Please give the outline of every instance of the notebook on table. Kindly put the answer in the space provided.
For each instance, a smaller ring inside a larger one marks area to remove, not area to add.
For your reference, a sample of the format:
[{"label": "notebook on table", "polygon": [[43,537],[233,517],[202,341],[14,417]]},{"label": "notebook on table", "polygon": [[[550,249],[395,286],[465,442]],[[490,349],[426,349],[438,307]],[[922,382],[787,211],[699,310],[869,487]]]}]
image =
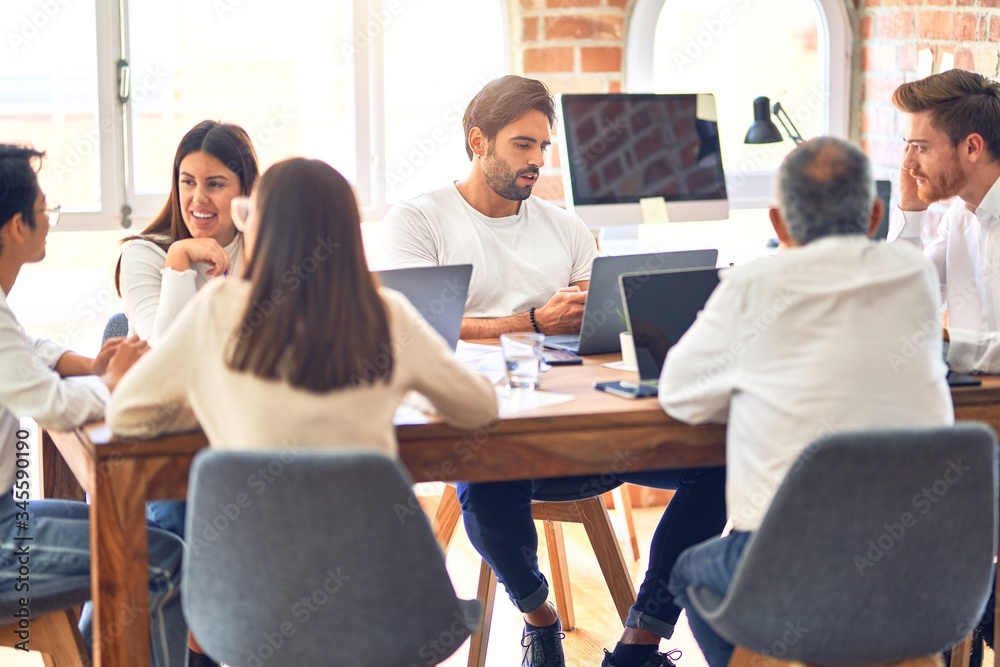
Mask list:
[{"label": "notebook on table", "polygon": [[471,264],[406,268],[375,272],[380,284],[403,294],[428,322],[448,343],[454,351],[458,342],[473,268]]},{"label": "notebook on table", "polygon": [[580,334],[571,334],[546,336],[545,344],[548,348],[567,350],[583,355],[600,354],[620,351],[619,334],[627,330],[618,278],[625,273],[716,267],[718,252],[715,248],[702,250],[596,257],[593,263],[588,294],[581,326]]},{"label": "notebook on table", "polygon": [[718,270],[714,268],[702,269],[628,273],[620,275],[619,282],[628,322],[628,329],[634,342],[639,377],[638,381],[625,381],[598,383],[594,387],[622,397],[636,398],[657,396],[660,377],[667,353],[690,327],[719,283]]}]

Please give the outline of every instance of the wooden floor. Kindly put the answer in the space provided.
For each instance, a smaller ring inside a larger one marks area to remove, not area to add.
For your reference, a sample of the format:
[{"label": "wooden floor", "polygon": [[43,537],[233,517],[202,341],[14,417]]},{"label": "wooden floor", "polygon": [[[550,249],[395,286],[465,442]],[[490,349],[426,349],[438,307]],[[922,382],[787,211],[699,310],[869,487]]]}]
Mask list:
[{"label": "wooden floor", "polygon": [[[564,646],[567,667],[599,667],[603,656],[603,648],[613,649],[622,631],[621,624],[582,525],[563,524],[578,628],[565,634]],[[487,659],[487,667],[511,667],[521,664],[520,638],[523,625],[522,618],[503,591],[499,586]],[[480,560],[468,540],[460,524],[447,559],[448,569],[460,597],[474,598]],[[663,511],[662,507],[634,509],[634,515],[643,558],[633,563],[626,549],[625,553],[637,588],[644,573],[650,537]],[[661,642],[661,650],[680,648],[684,654],[680,661],[681,667],[706,667],[705,662],[682,617],[680,626],[672,639]],[[442,665],[450,667],[463,667],[467,660],[467,643]],[[543,572],[548,576],[548,559],[543,538],[540,542],[539,556]],[[616,531],[621,536],[626,535],[624,527],[616,525]],[[540,522],[536,523],[540,535],[544,535]]]}]

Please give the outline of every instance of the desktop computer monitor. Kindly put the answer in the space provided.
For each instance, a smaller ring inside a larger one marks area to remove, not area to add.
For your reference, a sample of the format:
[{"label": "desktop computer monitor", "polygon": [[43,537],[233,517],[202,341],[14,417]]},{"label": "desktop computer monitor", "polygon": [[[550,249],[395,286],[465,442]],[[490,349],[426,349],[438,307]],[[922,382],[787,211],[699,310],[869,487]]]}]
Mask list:
[{"label": "desktop computer monitor", "polygon": [[728,218],[729,208],[720,146],[714,95],[708,94],[563,94],[559,100],[560,119],[559,130],[566,205],[592,228],[614,225],[636,225],[643,221],[641,199],[663,198],[669,221],[721,220]]}]

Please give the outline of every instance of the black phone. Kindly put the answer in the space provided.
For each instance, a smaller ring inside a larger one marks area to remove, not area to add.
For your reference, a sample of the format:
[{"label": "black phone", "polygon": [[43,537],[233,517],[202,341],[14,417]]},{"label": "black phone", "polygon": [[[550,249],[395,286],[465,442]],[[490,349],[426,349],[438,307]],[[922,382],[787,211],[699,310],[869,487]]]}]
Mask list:
[{"label": "black phone", "polygon": [[551,366],[566,365],[575,365],[582,364],[582,358],[576,354],[568,350],[556,349],[546,349],[543,353],[543,361]]},{"label": "black phone", "polygon": [[949,370],[947,374],[947,382],[950,387],[975,386],[981,386],[981,380],[975,376],[964,373]]},{"label": "black phone", "polygon": [[623,398],[634,399],[639,398],[654,397],[658,395],[658,388],[654,386],[644,385],[636,382],[620,381],[610,381],[606,382],[598,382],[594,383],[594,388]]}]

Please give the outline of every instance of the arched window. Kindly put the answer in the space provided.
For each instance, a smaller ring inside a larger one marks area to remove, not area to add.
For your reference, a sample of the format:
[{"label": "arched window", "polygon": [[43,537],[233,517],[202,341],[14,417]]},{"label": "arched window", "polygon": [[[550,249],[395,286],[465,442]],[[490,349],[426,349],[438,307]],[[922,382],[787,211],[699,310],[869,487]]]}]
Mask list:
[{"label": "arched window", "polygon": [[632,15],[627,46],[626,89],[637,92],[712,92],[716,95],[723,155],[733,207],[763,206],[771,202],[771,176],[792,145],[790,138],[778,144],[746,145],[742,141],[753,118],[752,100],[761,94],[781,103],[804,138],[825,134],[847,137],[849,126],[851,32],[845,8],[840,0],[702,0],[696,4],[683,0],[638,0]]}]

